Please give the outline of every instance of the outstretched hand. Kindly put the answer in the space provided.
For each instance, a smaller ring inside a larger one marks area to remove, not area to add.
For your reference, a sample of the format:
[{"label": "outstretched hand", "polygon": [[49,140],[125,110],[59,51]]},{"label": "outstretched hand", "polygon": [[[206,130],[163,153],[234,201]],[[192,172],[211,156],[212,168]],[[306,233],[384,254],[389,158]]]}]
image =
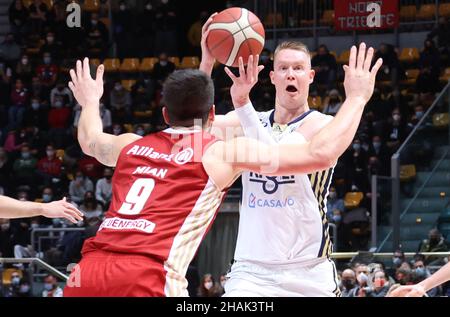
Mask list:
[{"label": "outstretched hand", "polygon": [[258,80],[258,76],[260,71],[264,69],[264,65],[258,65],[259,59],[259,55],[254,56],[250,55],[248,60],[247,69],[244,68],[243,58],[239,56],[239,77],[235,76],[228,67],[225,67],[225,71],[232,81],[233,85],[231,86],[230,93],[232,98],[233,104],[236,108],[243,106],[249,102],[250,102],[249,95],[251,90]]},{"label": "outstretched hand", "polygon": [[71,80],[68,85],[77,101],[84,108],[89,101],[95,102],[99,101],[103,93],[103,80],[104,66],[100,64],[97,69],[95,81],[91,76],[90,71],[89,60],[86,56],[83,61],[77,60],[76,65],[76,72],[73,68],[70,71]]},{"label": "outstretched hand", "polygon": [[362,98],[366,104],[370,99],[373,93],[376,75],[382,64],[382,59],[379,58],[370,71],[370,68],[374,53],[374,50],[371,46],[367,51],[367,57],[366,54],[366,45],[364,42],[359,45],[359,50],[357,50],[356,46],[352,46],[350,53],[349,65],[345,65],[343,66],[345,73],[344,85],[346,96],[346,98]]},{"label": "outstretched hand", "polygon": [[42,215],[49,218],[65,218],[73,223],[77,223],[79,221],[83,219],[83,215],[81,211],[80,211],[71,204],[67,202],[65,197],[61,200],[43,204],[43,211]]}]

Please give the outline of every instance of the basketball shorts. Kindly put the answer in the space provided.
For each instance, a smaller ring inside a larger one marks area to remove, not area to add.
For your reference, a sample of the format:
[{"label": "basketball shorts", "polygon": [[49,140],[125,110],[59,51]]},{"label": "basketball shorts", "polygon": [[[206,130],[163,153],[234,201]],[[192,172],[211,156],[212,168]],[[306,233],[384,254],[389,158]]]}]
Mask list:
[{"label": "basketball shorts", "polygon": [[314,260],[310,263],[294,264],[272,265],[263,264],[245,261],[239,262],[235,262],[232,266],[231,270],[227,275],[228,279],[225,285],[225,297],[335,297],[340,296],[340,291],[338,287],[337,272],[333,261],[327,258]]},{"label": "basketball shorts", "polygon": [[82,259],[73,269],[64,289],[64,296],[69,297],[141,297],[154,296],[161,297],[166,295],[164,291],[166,276],[166,272],[162,264],[155,263],[155,261],[144,256],[138,255],[130,255],[100,251],[85,252]]}]

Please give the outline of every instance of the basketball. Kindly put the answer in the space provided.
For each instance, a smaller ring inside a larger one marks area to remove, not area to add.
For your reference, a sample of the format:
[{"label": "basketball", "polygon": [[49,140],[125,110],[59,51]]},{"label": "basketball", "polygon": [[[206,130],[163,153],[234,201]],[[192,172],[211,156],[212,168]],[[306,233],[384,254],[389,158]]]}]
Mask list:
[{"label": "basketball", "polygon": [[222,11],[215,16],[209,28],[210,32],[206,40],[207,46],[211,53],[219,62],[228,66],[238,67],[238,58],[242,57],[245,63],[247,63],[248,57],[252,55],[260,54],[264,46],[265,36],[264,28],[258,17],[253,13],[245,8],[233,7]]}]

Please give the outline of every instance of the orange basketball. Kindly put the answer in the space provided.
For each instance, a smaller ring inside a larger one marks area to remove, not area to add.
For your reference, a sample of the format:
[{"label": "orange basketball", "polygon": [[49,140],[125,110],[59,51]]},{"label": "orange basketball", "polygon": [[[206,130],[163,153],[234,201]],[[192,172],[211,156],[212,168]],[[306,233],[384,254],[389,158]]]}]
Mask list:
[{"label": "orange basketball", "polygon": [[264,28],[258,17],[254,13],[244,8],[234,7],[225,10],[216,15],[209,27],[210,32],[206,40],[207,46],[211,53],[219,62],[228,66],[238,67],[238,58],[242,56],[245,64],[247,63],[248,57],[252,55],[260,54],[264,46],[265,36]]}]

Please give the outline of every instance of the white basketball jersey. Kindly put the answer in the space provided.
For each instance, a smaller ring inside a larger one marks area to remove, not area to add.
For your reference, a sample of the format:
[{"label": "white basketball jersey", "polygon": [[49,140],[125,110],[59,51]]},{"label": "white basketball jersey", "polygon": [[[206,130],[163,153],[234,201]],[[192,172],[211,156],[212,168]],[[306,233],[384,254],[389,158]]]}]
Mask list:
[{"label": "white basketball jersey", "polygon": [[[249,261],[267,263],[282,263],[301,262],[329,256],[332,251],[332,244],[329,236],[326,215],[326,199],[333,172],[332,168],[309,175],[305,174],[278,176],[266,176],[251,172],[246,172],[242,174],[243,189],[238,238],[235,253],[235,261]],[[278,143],[302,143],[306,140],[298,133],[293,133],[303,122],[304,118],[308,116],[313,110],[308,111],[288,124],[284,130],[275,124],[272,128],[274,111],[257,113],[263,125]]]}]

